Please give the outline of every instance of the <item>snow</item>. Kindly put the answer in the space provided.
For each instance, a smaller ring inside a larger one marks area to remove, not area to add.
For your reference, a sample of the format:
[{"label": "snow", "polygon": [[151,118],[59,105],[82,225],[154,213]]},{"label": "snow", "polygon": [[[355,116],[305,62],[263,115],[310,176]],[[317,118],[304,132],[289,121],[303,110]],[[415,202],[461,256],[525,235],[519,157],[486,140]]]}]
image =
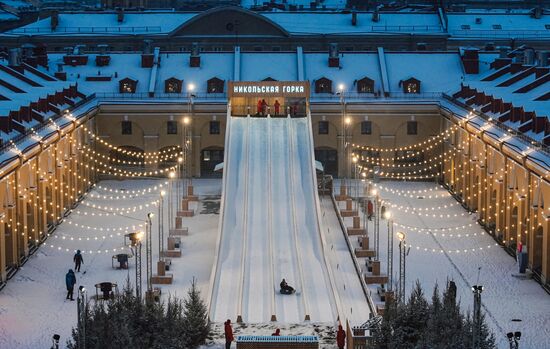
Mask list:
[{"label": "snow", "polygon": [[[403,230],[406,234],[406,240],[411,249],[406,261],[406,288],[409,293],[415,281],[419,280],[423,286],[426,294],[430,295],[436,281],[442,289],[448,280],[455,280],[463,311],[472,310],[473,298],[470,287],[475,284],[483,285],[482,303],[487,322],[494,332],[497,340],[497,347],[506,347],[508,343],[505,333],[512,331],[522,331],[521,346],[527,348],[547,348],[550,329],[550,297],[535,281],[518,277],[518,266],[514,258],[510,257],[476,222],[476,214],[470,215],[441,187],[429,182],[415,182],[383,181],[377,187],[380,191],[382,200],[387,201],[392,205],[414,207],[417,211],[391,208],[395,225],[394,234]],[[382,272],[386,273],[387,263],[387,221],[380,220],[380,259],[382,263]],[[399,250],[398,241],[394,238],[393,280],[396,286],[398,280],[399,260]],[[435,208],[438,217],[417,214],[428,208]],[[414,191],[431,190],[428,192],[409,193],[413,198],[394,191]],[[371,239],[374,228],[373,222],[368,222]],[[363,184],[358,181],[358,192],[363,193]],[[437,229],[452,227],[451,231],[442,231]],[[374,288],[372,297],[378,302]],[[521,322],[513,322],[512,319],[521,319]],[[436,209],[447,204],[446,209]],[[439,218],[439,214],[444,214],[444,218]],[[350,226],[352,220],[346,219]],[[426,197],[421,200],[418,196]]]},{"label": "snow", "polygon": [[[112,269],[111,256],[119,252],[124,243],[123,236],[126,231],[108,234],[103,231],[84,229],[76,224],[107,228],[130,227],[128,231],[132,231],[131,225],[142,224],[147,212],[143,210],[121,216],[97,216],[102,212],[80,204],[66,220],[74,223],[63,222],[57,229],[9,282],[0,294],[0,348],[42,348],[50,345],[53,333],[61,334],[61,344],[69,338],[71,327],[76,325],[76,302],[64,301],[66,291],[64,283],[64,276],[67,270],[73,267],[72,256],[76,249],[83,249],[84,265],[81,273],[77,273],[77,286],[85,285],[88,290],[88,297],[95,295],[94,284],[105,281],[116,282],[121,290],[128,275],[132,284],[135,279],[135,258],[130,258],[128,271]],[[196,216],[185,220],[185,225],[189,227],[189,236],[182,236],[182,258],[173,258],[170,273],[174,273],[174,284],[162,286],[163,300],[172,294],[184,297],[193,277],[197,277],[197,282],[204,298],[208,293],[209,278],[213,259],[212,253],[217,232],[217,215],[201,213],[199,208]],[[94,189],[95,194],[114,195],[107,189],[119,189],[136,190],[162,184],[165,180],[127,180],[123,181],[103,181],[99,183],[106,189]],[[220,194],[220,180],[193,180],[195,191],[203,198],[207,197],[214,198]],[[118,204],[122,207],[146,203],[158,199],[158,191]],[[156,262],[158,254],[157,222],[153,217],[153,269],[156,274]],[[90,202],[112,205],[117,204],[105,199],[93,198]],[[168,210],[165,210],[165,237],[168,226],[167,216]],[[145,278],[145,266],[143,266],[143,278]],[[145,253],[143,249],[143,261],[145,261]]]},{"label": "snow", "polygon": [[[251,53],[241,53],[241,81],[260,81],[268,77],[274,78],[280,81],[298,81],[297,62],[296,54],[280,53],[281,54],[273,53],[265,54]],[[280,68],[284,66],[284,70]]]},{"label": "snow", "polygon": [[[528,14],[501,14],[479,13],[448,13],[448,30],[451,35],[458,36],[505,36],[516,37],[524,35],[534,35],[548,38],[550,33],[545,27],[546,21],[533,18]],[[469,25],[470,29],[462,29],[461,25]],[[493,25],[500,25],[502,29],[494,29]],[[476,23],[477,18],[481,18],[481,23]]]}]

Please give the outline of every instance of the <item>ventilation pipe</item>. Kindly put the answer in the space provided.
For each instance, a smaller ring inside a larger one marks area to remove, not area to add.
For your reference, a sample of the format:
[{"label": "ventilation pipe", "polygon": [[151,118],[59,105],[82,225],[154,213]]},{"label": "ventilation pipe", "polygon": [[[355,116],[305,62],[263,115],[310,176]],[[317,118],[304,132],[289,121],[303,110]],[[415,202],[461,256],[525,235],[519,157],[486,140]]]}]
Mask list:
[{"label": "ventilation pipe", "polygon": [[14,67],[20,66],[21,64],[21,53],[19,48],[13,48],[9,50],[9,61],[8,59],[9,66]]},{"label": "ventilation pipe", "polygon": [[59,23],[59,15],[58,11],[53,11],[50,18],[51,31],[55,31]]},{"label": "ventilation pipe", "polygon": [[329,46],[329,67],[338,67],[340,66],[339,61],[339,57],[338,44],[336,43],[330,43]]},{"label": "ventilation pipe", "polygon": [[352,18],[351,20],[352,26],[356,26],[357,24],[357,13],[356,11],[352,11]]}]

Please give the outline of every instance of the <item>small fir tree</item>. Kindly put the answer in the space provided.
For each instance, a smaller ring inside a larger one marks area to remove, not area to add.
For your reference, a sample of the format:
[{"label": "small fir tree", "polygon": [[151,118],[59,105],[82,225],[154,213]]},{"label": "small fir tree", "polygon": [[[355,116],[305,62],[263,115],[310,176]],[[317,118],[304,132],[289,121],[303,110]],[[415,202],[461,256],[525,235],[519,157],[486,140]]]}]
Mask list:
[{"label": "small fir tree", "polygon": [[184,326],[186,333],[187,344],[189,348],[196,348],[200,345],[205,343],[207,337],[210,331],[210,326],[207,308],[200,295],[200,291],[197,287],[195,278],[193,278],[192,283],[185,300],[184,301],[184,308],[183,312]]}]

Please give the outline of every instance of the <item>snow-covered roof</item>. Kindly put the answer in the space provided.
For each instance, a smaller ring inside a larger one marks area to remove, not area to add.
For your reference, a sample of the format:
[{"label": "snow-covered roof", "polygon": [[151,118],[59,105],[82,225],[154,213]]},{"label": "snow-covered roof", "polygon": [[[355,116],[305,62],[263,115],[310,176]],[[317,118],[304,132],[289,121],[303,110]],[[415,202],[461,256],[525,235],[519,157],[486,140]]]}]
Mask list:
[{"label": "snow-covered roof", "polygon": [[19,18],[18,16],[14,14],[1,9],[0,10],[0,21],[11,21],[18,20]]},{"label": "snow-covered roof", "polygon": [[527,13],[451,13],[447,15],[448,21],[448,32],[453,37],[476,37],[489,39],[494,38],[504,37],[523,38],[527,37],[532,38],[550,38],[550,30],[546,27],[550,22],[544,18],[538,19],[532,17]]}]

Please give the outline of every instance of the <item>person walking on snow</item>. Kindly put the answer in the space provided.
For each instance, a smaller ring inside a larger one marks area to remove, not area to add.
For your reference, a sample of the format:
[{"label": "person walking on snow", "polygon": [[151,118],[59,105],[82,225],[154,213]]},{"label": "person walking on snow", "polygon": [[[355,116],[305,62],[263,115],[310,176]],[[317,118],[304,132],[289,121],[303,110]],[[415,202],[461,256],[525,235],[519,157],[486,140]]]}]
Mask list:
[{"label": "person walking on snow", "polygon": [[274,108],[275,116],[278,116],[280,111],[280,104],[278,100],[275,100],[274,104]]},{"label": "person walking on snow", "polygon": [[272,336],[280,336],[280,330],[278,327],[273,334],[272,332]]},{"label": "person walking on snow", "polygon": [[67,295],[66,299],[70,299],[71,301],[75,300],[73,298],[73,294],[74,286],[76,283],[76,278],[74,273],[72,269],[70,269],[66,275],[65,278],[67,290]]},{"label": "person walking on snow", "polygon": [[81,263],[82,265],[83,263],[83,258],[80,250],[77,250],[76,254],[74,255],[73,260],[75,264],[75,268],[74,268],[76,272],[80,272]]},{"label": "person walking on snow", "polygon": [[345,343],[346,334],[342,327],[342,325],[339,325],[338,328],[336,339],[338,349],[344,349]]},{"label": "person walking on snow", "polygon": [[226,349],[230,349],[231,348],[231,344],[234,339],[233,333],[231,325],[231,321],[228,319],[224,324],[225,345],[225,347]]}]

